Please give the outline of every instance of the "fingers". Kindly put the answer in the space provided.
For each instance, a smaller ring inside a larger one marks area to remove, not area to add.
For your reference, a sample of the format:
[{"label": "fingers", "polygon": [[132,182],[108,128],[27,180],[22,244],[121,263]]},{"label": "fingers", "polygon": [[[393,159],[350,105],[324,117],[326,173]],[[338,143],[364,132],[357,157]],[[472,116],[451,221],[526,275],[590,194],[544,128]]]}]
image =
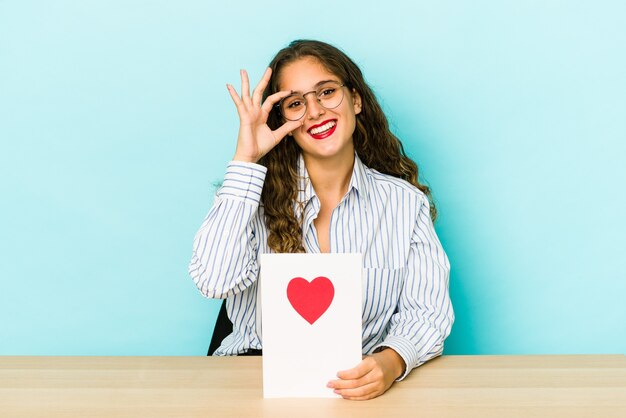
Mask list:
[{"label": "fingers", "polygon": [[328,387],[338,390],[345,389],[352,389],[364,386],[368,384],[373,383],[374,379],[371,379],[369,375],[357,379],[347,380],[342,379],[330,381],[327,386]]},{"label": "fingers", "polygon": [[[252,97],[250,95],[250,90],[249,77],[247,71],[244,69],[240,70],[241,82],[242,82],[241,99],[245,102],[249,102],[254,104],[260,106],[264,90],[267,86],[271,78],[272,72],[271,68],[268,67],[265,71],[261,79],[253,92]],[[270,103],[273,105],[283,98],[291,94],[291,91],[280,91],[269,96],[266,101],[271,99]]]},{"label": "fingers", "polygon": [[240,109],[243,105],[243,103],[241,99],[237,93],[232,85],[228,84],[226,84],[226,86],[230,95],[238,110],[240,113]]},{"label": "fingers", "polygon": [[259,83],[253,92],[252,98],[250,97],[249,86],[249,80],[247,71],[243,69],[240,71],[242,83],[241,97],[239,96],[233,86],[229,84],[226,85],[230,95],[238,108],[242,104],[248,106],[252,105],[256,108],[262,107],[262,110],[268,115],[271,111],[273,106],[285,97],[292,93],[291,91],[282,91],[269,95],[261,107],[262,95],[270,80],[272,72],[271,68],[267,68]]},{"label": "fingers", "polygon": [[275,138],[277,143],[281,140],[288,134],[292,131],[299,128],[302,124],[302,121],[288,121],[280,127],[274,131],[273,130],[273,134]]},{"label": "fingers", "polygon": [[339,395],[346,399],[353,400],[364,400],[373,398],[380,395],[384,392],[379,382],[373,382],[368,384],[358,387],[350,389],[335,389],[334,392]]},{"label": "fingers", "polygon": [[263,92],[267,86],[271,77],[272,72],[271,68],[267,68],[259,83],[255,89],[253,93],[252,101],[255,106],[260,106],[261,101]]},{"label": "fingers", "polygon": [[250,102],[249,80],[248,75],[246,70],[242,69],[240,71],[242,83],[242,92],[241,92],[243,100],[246,104]]},{"label": "fingers", "polygon": [[370,357],[366,357],[355,367],[351,369],[338,372],[337,375],[340,379],[349,380],[357,379],[364,376],[372,370],[375,365],[375,361]]},{"label": "fingers", "polygon": [[382,373],[375,367],[377,363],[365,359],[355,368],[337,373],[338,379],[330,381],[327,386],[337,389],[354,388],[366,385],[382,378]]},{"label": "fingers", "polygon": [[267,114],[269,114],[272,109],[272,107],[282,99],[288,96],[293,92],[290,91],[280,91],[278,92],[273,94],[267,97],[265,101],[262,106],[262,110]]},{"label": "fingers", "polygon": [[373,357],[367,356],[354,368],[337,373],[339,379],[330,381],[327,386],[334,389],[334,393],[339,395],[346,399],[355,400],[362,400],[374,398],[384,393],[394,382],[385,378],[385,374]]},{"label": "fingers", "polygon": [[346,399],[353,400],[362,400],[374,398],[384,393],[386,387],[382,378],[382,374],[378,375],[373,369],[366,376],[353,380],[337,380],[329,382],[328,387],[334,388],[334,393],[339,395]]}]

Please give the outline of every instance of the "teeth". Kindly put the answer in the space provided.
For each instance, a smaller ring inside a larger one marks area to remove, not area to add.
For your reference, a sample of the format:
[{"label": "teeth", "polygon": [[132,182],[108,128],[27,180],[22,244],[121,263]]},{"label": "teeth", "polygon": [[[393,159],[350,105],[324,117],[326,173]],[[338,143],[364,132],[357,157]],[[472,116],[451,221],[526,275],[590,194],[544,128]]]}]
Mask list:
[{"label": "teeth", "polygon": [[331,121],[321,126],[310,130],[311,133],[313,134],[317,134],[321,133],[330,129],[336,125],[335,121]]}]

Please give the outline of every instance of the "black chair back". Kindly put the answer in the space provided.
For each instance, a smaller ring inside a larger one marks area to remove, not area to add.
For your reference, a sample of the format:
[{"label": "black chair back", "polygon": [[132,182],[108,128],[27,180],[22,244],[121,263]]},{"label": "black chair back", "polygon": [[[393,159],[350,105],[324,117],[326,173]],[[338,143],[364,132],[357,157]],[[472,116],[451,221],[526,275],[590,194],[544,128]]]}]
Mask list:
[{"label": "black chair back", "polygon": [[226,309],[226,300],[223,300],[216,322],[207,355],[209,356],[213,355],[213,354],[220,345],[224,338],[231,334],[233,330],[233,325],[228,317]]}]

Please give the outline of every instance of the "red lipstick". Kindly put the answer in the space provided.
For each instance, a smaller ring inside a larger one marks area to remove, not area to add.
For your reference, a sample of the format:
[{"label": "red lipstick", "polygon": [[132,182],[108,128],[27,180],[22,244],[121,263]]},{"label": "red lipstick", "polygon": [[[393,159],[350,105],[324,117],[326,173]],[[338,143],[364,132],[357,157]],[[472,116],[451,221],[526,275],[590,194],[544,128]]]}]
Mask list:
[{"label": "red lipstick", "polygon": [[[336,128],[337,124],[337,119],[330,119],[332,120],[327,120],[320,123],[309,128],[307,131],[312,138],[319,140],[326,138],[333,134]],[[315,130],[315,133],[311,132]]]}]

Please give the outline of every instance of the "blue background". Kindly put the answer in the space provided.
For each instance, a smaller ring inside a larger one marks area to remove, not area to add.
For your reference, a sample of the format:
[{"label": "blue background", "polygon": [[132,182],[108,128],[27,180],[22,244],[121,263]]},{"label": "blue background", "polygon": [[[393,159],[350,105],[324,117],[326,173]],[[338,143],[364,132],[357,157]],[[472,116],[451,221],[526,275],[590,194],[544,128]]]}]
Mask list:
[{"label": "blue background", "polygon": [[275,52],[294,38],[314,38],[337,44],[359,64],[388,114],[392,127],[421,168],[422,180],[431,185],[441,214],[436,228],[452,263],[451,294],[457,317],[445,354],[536,353],[626,353],[625,219],[626,137],[626,6],[621,1],[473,1],[469,2],[327,1],[293,4],[283,1],[216,2],[190,1],[0,1],[0,354],[50,355],[205,355],[219,303],[200,297],[187,273],[193,237],[211,204],[213,193],[234,150],[239,120],[224,83],[238,84],[239,68],[246,68],[256,81]]}]

